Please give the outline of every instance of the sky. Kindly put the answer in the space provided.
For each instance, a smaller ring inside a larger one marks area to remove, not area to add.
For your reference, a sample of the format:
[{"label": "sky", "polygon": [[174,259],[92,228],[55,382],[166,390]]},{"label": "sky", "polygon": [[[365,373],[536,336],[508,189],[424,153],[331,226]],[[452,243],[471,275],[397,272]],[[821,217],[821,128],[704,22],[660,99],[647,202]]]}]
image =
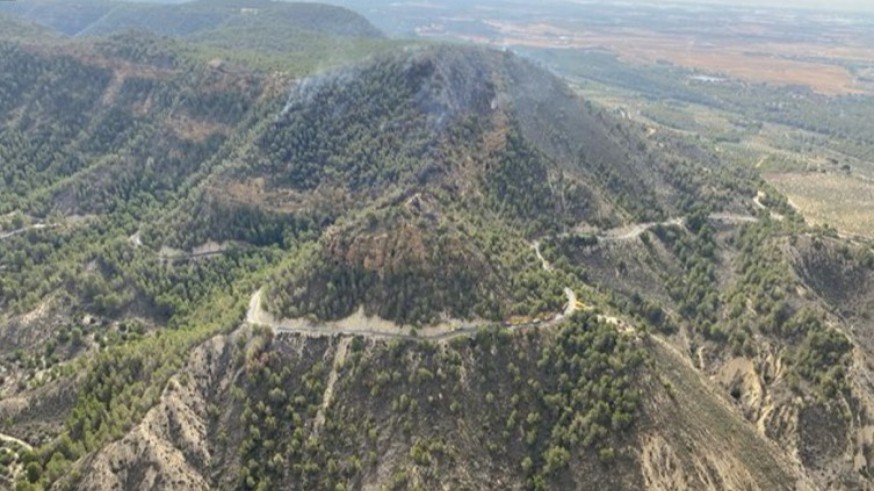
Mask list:
[{"label": "sky", "polygon": [[[767,7],[792,7],[813,8],[825,11],[857,11],[874,12],[874,0],[665,0],[633,0],[652,4],[667,3],[708,4],[767,6]],[[182,3],[191,0],[146,0],[161,3]],[[305,0],[309,1],[324,1],[328,3],[338,3],[345,4],[354,2],[345,1],[337,2],[330,0]],[[367,0],[356,0],[360,4],[367,4]],[[429,0],[430,2],[439,4],[443,0]],[[127,0],[131,1],[144,1],[142,0]],[[536,2],[540,0],[531,0]]]},{"label": "sky", "polygon": [[[863,11],[874,12],[874,0],[738,0],[734,1],[730,0],[673,0],[671,1],[694,4],[716,4],[737,5],[741,4],[746,5],[774,7],[790,7],[813,8],[818,10],[829,11],[841,10],[842,11]],[[650,0],[644,0],[650,3],[659,3],[661,2]]]}]

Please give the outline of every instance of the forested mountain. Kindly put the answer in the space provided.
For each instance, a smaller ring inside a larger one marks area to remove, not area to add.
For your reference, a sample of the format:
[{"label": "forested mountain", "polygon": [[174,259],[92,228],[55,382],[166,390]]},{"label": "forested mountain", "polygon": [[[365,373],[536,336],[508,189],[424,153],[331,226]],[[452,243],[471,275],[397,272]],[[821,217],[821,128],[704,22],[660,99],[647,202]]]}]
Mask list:
[{"label": "forested mountain", "polygon": [[309,31],[354,38],[382,37],[381,33],[361,16],[349,10],[322,4],[256,0],[243,2],[231,0],[204,0],[174,4],[126,2],[111,0],[85,0],[78,2],[59,2],[55,0],[37,0],[19,4],[15,3],[0,5],[0,11],[18,15],[51,28],[67,36],[97,36],[113,34],[129,30],[145,30],[162,35],[179,36],[202,36],[222,28],[237,29],[256,26],[266,38],[281,35],[279,29],[294,31]]},{"label": "forested mountain", "polygon": [[0,39],[46,39],[58,35],[50,29],[28,21],[6,14],[0,14]]},{"label": "forested mountain", "polygon": [[[811,228],[749,168],[742,168],[583,101],[554,75],[512,54],[459,46],[424,45],[384,40],[351,11],[315,6],[223,2],[129,8],[152,12],[135,17],[170,38],[140,31],[71,40],[4,17],[0,55],[0,489],[856,489],[868,486],[872,443],[870,370],[874,261],[869,244],[844,240],[828,229]],[[102,2],[50,7],[36,3],[27,16],[78,35],[86,28],[95,35],[126,6],[97,23]],[[284,39],[324,39],[262,60],[260,44],[221,45],[220,30],[252,25],[284,28]],[[188,12],[201,9],[218,16],[194,26]],[[271,15],[242,14],[251,7]]]}]

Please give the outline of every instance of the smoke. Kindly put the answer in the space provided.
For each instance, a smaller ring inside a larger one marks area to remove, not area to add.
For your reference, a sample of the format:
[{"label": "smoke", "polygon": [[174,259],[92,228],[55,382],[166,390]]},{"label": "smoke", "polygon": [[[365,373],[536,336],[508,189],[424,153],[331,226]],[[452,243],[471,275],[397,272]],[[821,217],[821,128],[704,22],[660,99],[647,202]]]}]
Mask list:
[{"label": "smoke", "polygon": [[477,51],[473,52],[445,47],[439,47],[420,51],[407,59],[404,70],[409,76],[418,78],[419,88],[413,99],[414,104],[427,118],[427,124],[431,130],[441,130],[466,114],[477,114],[483,116],[505,107],[507,98],[501,94],[497,86],[495,67],[487,55]]},{"label": "smoke", "polygon": [[312,76],[303,78],[296,81],[292,86],[285,104],[277,119],[282,118],[290,112],[303,108],[313,103],[321,92],[325,89],[330,89],[349,84],[360,76],[361,70],[356,67],[347,67],[345,68],[325,72]]},{"label": "smoke", "polygon": [[[511,104],[511,96],[506,92],[501,60],[484,51],[471,51],[448,47],[407,46],[400,54],[372,58],[356,65],[326,71],[296,81],[290,89],[287,100],[276,120],[287,118],[291,112],[314,109],[337,119],[357,105],[361,113],[379,120],[381,125],[405,124],[400,121],[384,121],[385,117],[393,115],[408,119],[413,113],[424,122],[428,131],[441,131],[467,114],[485,116],[493,112],[506,110]],[[414,112],[371,106],[391,97],[373,92],[383,89],[396,96],[396,102],[410,105]]]}]

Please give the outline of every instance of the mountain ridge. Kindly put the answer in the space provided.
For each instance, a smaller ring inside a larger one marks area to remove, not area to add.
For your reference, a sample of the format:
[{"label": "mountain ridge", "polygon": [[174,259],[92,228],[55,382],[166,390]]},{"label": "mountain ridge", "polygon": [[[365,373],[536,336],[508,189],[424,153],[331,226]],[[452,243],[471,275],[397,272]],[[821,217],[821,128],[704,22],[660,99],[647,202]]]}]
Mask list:
[{"label": "mountain ridge", "polygon": [[253,26],[245,20],[252,17],[270,17],[261,21],[262,26],[272,26],[275,21],[289,28],[352,38],[383,37],[383,34],[362,17],[350,10],[340,7],[314,3],[272,2],[268,0],[246,1],[229,0],[184,2],[173,4],[123,2],[112,0],[88,0],[74,4],[49,0],[42,0],[25,5],[0,5],[0,11],[20,15],[34,22],[43,24],[67,36],[105,36],[129,30],[146,30],[161,35],[185,37],[207,32],[223,27]]},{"label": "mountain ridge", "polygon": [[[273,71],[201,56],[192,41],[131,33],[87,40],[0,42],[0,155],[4,160],[0,196],[0,431],[34,445],[33,451],[0,437],[0,476],[23,489],[205,487],[223,489],[395,488],[846,489],[865,486],[871,454],[868,375],[871,248],[806,225],[789,204],[754,173],[580,100],[561,80],[515,55],[463,46],[414,46],[388,43],[346,68]],[[259,312],[322,326],[357,312],[398,324],[395,335],[284,331],[246,314],[262,299]],[[417,334],[448,318],[463,321],[464,331],[435,340]]]}]

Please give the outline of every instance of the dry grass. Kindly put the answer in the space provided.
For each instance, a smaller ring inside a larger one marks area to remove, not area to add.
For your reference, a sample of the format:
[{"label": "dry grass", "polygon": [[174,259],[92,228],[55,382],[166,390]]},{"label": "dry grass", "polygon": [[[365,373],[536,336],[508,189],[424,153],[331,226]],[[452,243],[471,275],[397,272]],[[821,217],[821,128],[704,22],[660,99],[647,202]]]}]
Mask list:
[{"label": "dry grass", "polygon": [[869,237],[874,237],[874,184],[856,177],[832,174],[798,173],[766,174],[766,179],[789,198],[791,203],[811,222],[818,224],[829,224],[845,234]]},{"label": "dry grass", "polygon": [[845,68],[831,65],[801,62],[739,52],[736,47],[700,47],[684,48],[669,45],[662,47],[641,45],[621,46],[617,49],[622,56],[632,61],[653,62],[660,60],[666,60],[683,67],[700,69],[710,72],[722,73],[734,78],[755,82],[759,81],[781,85],[802,85],[807,86],[818,92],[831,95],[865,92],[856,84],[852,75]]},{"label": "dry grass", "polygon": [[603,48],[613,51],[626,61],[644,63],[667,61],[679,66],[717,73],[752,82],[763,82],[781,85],[805,85],[818,92],[831,95],[870,92],[867,88],[861,85],[846,68],[831,64],[802,61],[788,58],[803,56],[870,62],[874,61],[874,49],[864,46],[843,46],[839,47],[813,44],[761,43],[747,42],[742,35],[728,42],[725,38],[705,43],[691,36],[677,36],[639,29],[615,29],[592,31],[576,31],[542,23],[528,24],[499,21],[485,21],[487,25],[499,34],[493,38],[463,34],[452,34],[474,42],[503,46],[526,46],[540,48]]}]

